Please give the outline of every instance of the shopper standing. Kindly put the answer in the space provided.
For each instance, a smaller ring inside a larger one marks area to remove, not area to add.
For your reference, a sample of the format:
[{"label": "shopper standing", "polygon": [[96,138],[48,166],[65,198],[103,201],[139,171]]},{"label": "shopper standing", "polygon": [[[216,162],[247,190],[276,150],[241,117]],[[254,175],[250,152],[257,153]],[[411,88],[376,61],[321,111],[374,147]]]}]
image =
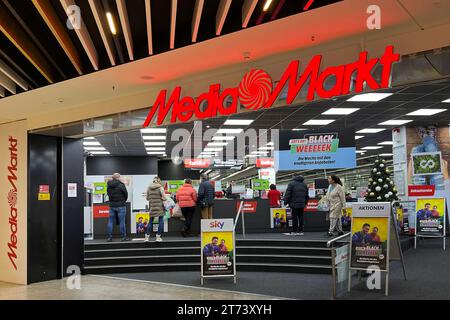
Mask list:
[{"label": "shopper standing", "polygon": [[156,236],[156,242],[163,242],[161,237],[164,230],[164,219],[165,211],[164,202],[167,198],[164,191],[161,181],[159,177],[155,177],[152,184],[148,187],[147,194],[147,199],[149,202],[149,213],[150,219],[145,238],[145,242],[148,242],[150,240],[150,236],[153,229],[153,223],[155,218],[158,218],[158,230]]},{"label": "shopper standing", "polygon": [[209,179],[207,174],[201,174],[201,183],[199,187],[198,197],[198,201],[200,205],[201,209],[202,219],[212,219],[213,217],[214,194],[214,188]]},{"label": "shopper standing", "polygon": [[276,208],[281,206],[281,202],[280,204],[281,198],[281,193],[276,189],[276,185],[275,184],[271,184],[270,187],[270,189],[268,193],[269,205],[272,208]]},{"label": "shopper standing", "polygon": [[303,229],[304,223],[303,221],[304,209],[309,199],[308,192],[308,188],[304,181],[304,177],[300,175],[295,175],[292,181],[288,185],[286,192],[284,196],[284,201],[287,206],[288,204],[292,211],[293,227],[292,231],[289,235],[303,235]]},{"label": "shopper standing", "polygon": [[177,191],[176,196],[177,202],[181,209],[183,215],[185,219],[185,224],[181,232],[182,236],[186,237],[190,235],[190,230],[195,210],[197,199],[197,191],[193,188],[191,179],[187,178],[184,185]]},{"label": "shopper standing", "polygon": [[340,235],[344,234],[342,227],[342,211],[346,206],[345,192],[341,181],[339,177],[335,175],[328,176],[329,185],[326,197],[328,202],[330,206],[330,225],[328,234],[329,236]]},{"label": "shopper standing", "polygon": [[107,192],[109,200],[109,218],[107,228],[108,236],[107,241],[110,242],[112,241],[112,235],[114,222],[118,219],[120,227],[120,232],[122,237],[121,241],[127,241],[131,240],[127,237],[126,230],[126,202],[128,198],[128,193],[124,183],[120,181],[120,177],[121,177],[119,173],[114,173],[111,180],[107,182]]}]

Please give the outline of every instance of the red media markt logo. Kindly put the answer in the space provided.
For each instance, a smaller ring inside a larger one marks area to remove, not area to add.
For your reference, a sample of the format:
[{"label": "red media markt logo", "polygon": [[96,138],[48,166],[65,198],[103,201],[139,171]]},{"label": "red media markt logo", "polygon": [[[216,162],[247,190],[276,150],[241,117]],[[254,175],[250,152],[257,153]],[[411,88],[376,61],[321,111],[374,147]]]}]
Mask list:
[{"label": "red media markt logo", "polygon": [[245,108],[255,110],[266,106],[267,102],[272,94],[273,86],[272,80],[269,74],[263,70],[259,69],[255,69],[248,72],[243,78],[240,83],[239,88],[239,99],[241,103]]}]

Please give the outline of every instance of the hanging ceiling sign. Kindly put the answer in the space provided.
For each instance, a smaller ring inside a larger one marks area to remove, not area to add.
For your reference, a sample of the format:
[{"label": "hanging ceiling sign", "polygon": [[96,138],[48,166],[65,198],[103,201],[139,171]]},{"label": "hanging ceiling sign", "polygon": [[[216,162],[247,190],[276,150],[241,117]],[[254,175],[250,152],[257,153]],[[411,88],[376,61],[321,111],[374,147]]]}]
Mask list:
[{"label": "hanging ceiling sign", "polygon": [[[382,58],[373,58],[368,60],[368,51],[361,52],[357,61],[345,65],[333,66],[327,68],[320,73],[323,55],[314,56],[299,77],[300,60],[295,60],[290,63],[274,89],[272,77],[265,71],[260,69],[254,69],[246,73],[237,87],[223,89],[220,84],[211,84],[208,92],[202,93],[196,98],[189,96],[181,96],[182,87],[178,86],[169,94],[167,89],[161,90],[142,127],[148,127],[156,114],[156,125],[161,125],[169,115],[171,123],[190,121],[194,115],[198,119],[214,118],[221,115],[228,116],[237,113],[239,103],[247,109],[256,110],[263,108],[270,108],[278,99],[287,85],[286,105],[293,103],[309,79],[307,95],[307,100],[312,101],[317,96],[324,99],[346,95],[350,93],[359,93],[364,91],[365,87],[375,90],[389,87],[393,63],[400,61],[400,55],[394,53],[394,46],[387,46]],[[375,79],[372,74],[378,64],[382,66],[380,83]],[[335,83],[332,88],[325,88],[326,80],[331,77],[335,77]]]}]

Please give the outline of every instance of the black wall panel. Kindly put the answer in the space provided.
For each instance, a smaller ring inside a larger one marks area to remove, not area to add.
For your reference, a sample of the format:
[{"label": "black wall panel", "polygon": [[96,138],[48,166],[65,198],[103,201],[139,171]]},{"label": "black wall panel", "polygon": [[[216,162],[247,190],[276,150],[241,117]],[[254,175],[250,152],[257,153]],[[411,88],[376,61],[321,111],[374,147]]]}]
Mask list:
[{"label": "black wall panel", "polygon": [[[29,147],[28,151],[29,155],[28,159],[29,163],[28,180],[28,282],[31,283],[56,279],[61,276],[60,271],[60,252],[59,248],[61,223],[58,213],[60,209],[59,193],[58,164],[58,138],[54,137],[34,135],[28,135]],[[48,185],[50,188],[50,201],[38,201],[39,185]]]},{"label": "black wall panel", "polygon": [[200,171],[188,169],[185,169],[184,164],[176,165],[170,160],[166,160],[162,161],[158,161],[158,176],[163,180],[181,180],[186,178],[190,178],[197,181],[200,177]]},{"label": "black wall panel", "polygon": [[111,175],[117,172],[123,175],[141,175],[158,174],[158,164],[157,158],[153,157],[141,156],[143,157],[87,157],[86,163],[87,175]]},{"label": "black wall panel", "polygon": [[[84,195],[84,180],[83,147],[82,140],[64,139],[62,146],[63,192],[62,204],[63,210],[63,271],[66,276],[67,267],[74,265],[82,267],[84,258]],[[68,198],[68,183],[77,183],[77,196]]]}]

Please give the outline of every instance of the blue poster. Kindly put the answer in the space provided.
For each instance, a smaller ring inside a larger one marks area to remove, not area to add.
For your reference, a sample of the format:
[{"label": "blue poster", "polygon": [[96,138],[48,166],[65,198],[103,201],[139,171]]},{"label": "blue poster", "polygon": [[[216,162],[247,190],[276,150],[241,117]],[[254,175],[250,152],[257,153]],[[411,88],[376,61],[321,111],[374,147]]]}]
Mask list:
[{"label": "blue poster", "polygon": [[318,132],[313,131],[301,132],[284,131],[280,132],[280,146],[278,151],[275,151],[275,165],[277,170],[284,171],[326,169],[356,168],[356,151],[354,135],[354,129],[342,129],[337,131],[326,132],[322,131]]}]

